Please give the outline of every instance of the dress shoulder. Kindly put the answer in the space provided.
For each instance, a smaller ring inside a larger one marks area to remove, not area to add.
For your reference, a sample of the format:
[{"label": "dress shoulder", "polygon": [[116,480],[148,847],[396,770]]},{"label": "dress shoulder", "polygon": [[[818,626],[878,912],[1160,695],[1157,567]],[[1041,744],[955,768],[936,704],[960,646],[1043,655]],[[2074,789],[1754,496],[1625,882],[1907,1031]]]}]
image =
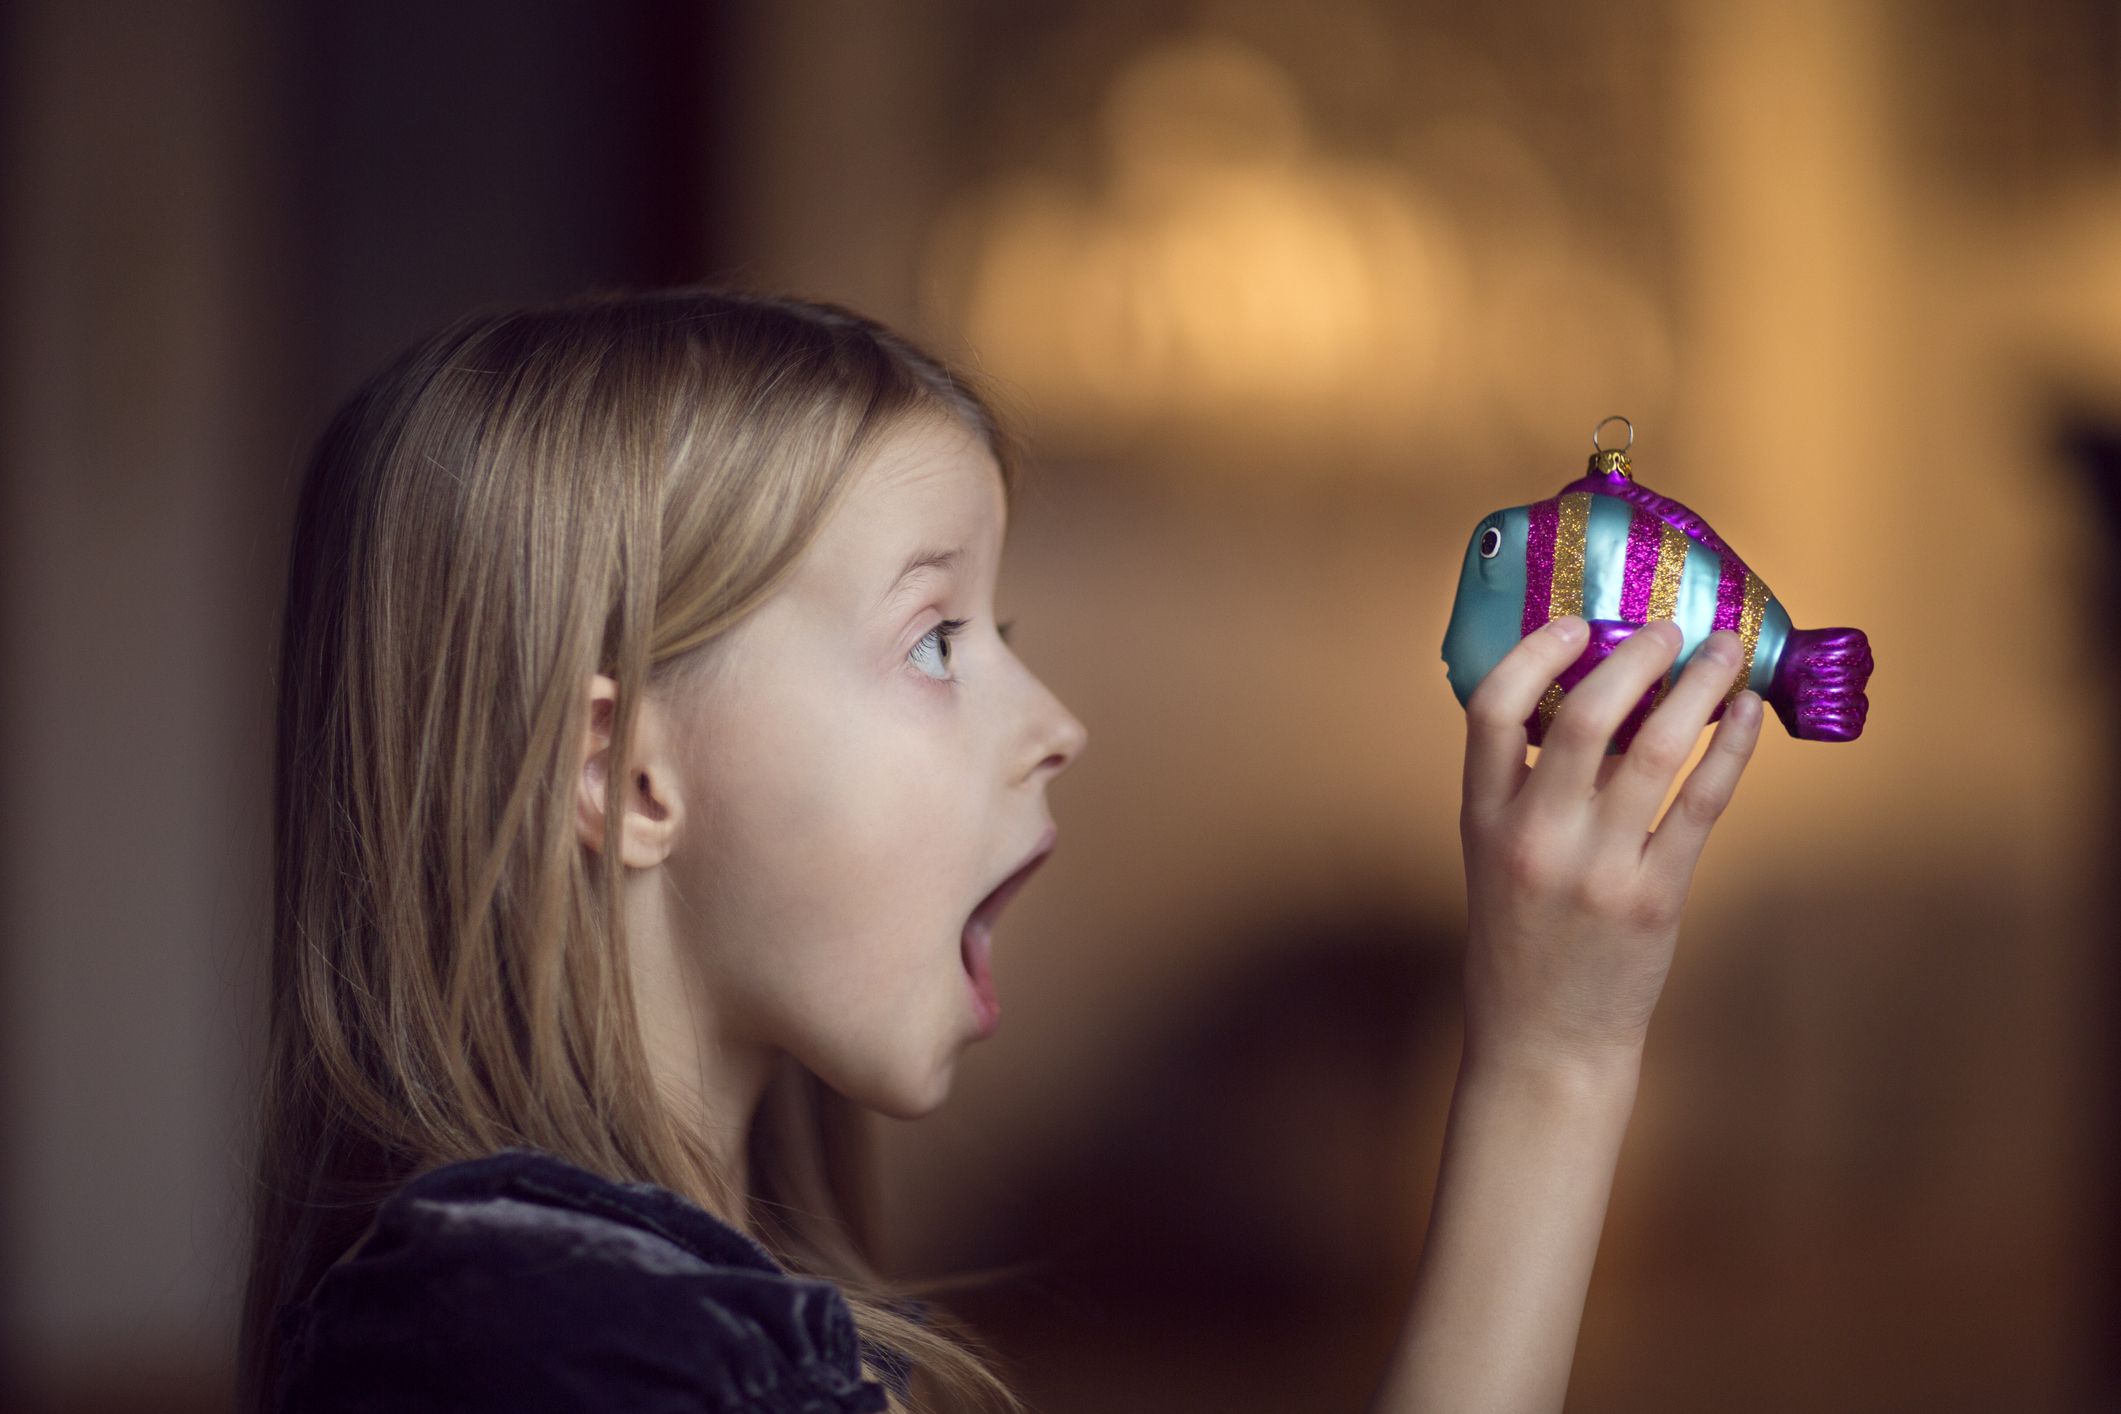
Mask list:
[{"label": "dress shoulder", "polygon": [[281,1307],[282,1363],[278,1407],[287,1414],[355,1414],[367,1411],[634,1410],[652,1414],[867,1414],[887,1408],[884,1386],[862,1376],[856,1327],[836,1285],[786,1273],[757,1242],[677,1194],[654,1185],[615,1182],[536,1149],[510,1149],[419,1174],[381,1204],[368,1239],[324,1276],[308,1299]]}]

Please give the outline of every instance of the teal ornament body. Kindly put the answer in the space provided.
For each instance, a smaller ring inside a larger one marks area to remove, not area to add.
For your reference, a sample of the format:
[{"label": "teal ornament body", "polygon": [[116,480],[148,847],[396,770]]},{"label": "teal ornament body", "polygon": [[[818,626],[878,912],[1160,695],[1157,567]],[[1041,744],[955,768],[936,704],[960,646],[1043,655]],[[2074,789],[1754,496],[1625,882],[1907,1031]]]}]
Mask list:
[{"label": "teal ornament body", "polygon": [[1760,695],[1797,739],[1847,741],[1861,734],[1869,706],[1864,692],[1873,664],[1866,635],[1854,628],[1796,629],[1782,603],[1700,515],[1635,481],[1625,452],[1598,448],[1585,474],[1545,500],[1495,511],[1478,522],[1469,540],[1442,653],[1453,692],[1464,706],[1482,679],[1521,638],[1563,614],[1580,615],[1592,630],[1583,653],[1550,685],[1526,723],[1529,743],[1538,746],[1568,690],[1627,638],[1650,621],[1671,620],[1683,634],[1680,650],[1670,670],[1628,714],[1607,750],[1620,753],[1710,633],[1727,628],[1740,635],[1741,667],[1709,720],[1714,721],[1744,689]]}]

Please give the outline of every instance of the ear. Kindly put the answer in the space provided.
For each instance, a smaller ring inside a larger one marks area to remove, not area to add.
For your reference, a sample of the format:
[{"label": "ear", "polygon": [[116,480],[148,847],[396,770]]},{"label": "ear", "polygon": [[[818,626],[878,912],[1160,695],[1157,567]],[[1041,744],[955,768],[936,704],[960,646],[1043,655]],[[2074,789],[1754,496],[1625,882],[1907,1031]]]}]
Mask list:
[{"label": "ear", "polygon": [[[633,758],[619,784],[616,808],[623,810],[619,825],[620,862],[627,868],[649,868],[661,863],[671,853],[682,817],[673,762],[669,758],[663,718],[652,702],[644,701],[636,725]],[[580,754],[577,797],[577,829],[582,843],[596,853],[604,850],[607,803],[612,802],[611,734],[617,707],[617,683],[607,675],[593,674],[588,680],[589,720]]]}]

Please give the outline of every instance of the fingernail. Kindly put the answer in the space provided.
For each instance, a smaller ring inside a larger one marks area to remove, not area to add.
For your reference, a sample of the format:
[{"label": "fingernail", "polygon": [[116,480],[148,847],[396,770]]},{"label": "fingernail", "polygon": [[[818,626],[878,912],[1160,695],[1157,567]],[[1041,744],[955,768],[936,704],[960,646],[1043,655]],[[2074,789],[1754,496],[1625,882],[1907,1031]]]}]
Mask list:
[{"label": "fingernail", "polygon": [[1551,620],[1547,626],[1548,630],[1557,639],[1565,643],[1577,641],[1585,637],[1587,630],[1585,620],[1578,615],[1564,615]]}]

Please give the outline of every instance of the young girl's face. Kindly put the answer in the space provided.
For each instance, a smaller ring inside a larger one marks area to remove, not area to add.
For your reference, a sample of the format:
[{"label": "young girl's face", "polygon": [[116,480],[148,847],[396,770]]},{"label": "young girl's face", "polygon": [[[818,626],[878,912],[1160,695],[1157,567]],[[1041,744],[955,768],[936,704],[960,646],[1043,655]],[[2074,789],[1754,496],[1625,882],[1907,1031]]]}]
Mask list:
[{"label": "young girl's face", "polygon": [[[893,1117],[914,1118],[942,1102],[962,1048],[991,1031],[995,1015],[978,998],[961,943],[974,908],[1051,839],[1047,786],[1084,748],[1087,730],[1010,650],[997,631],[993,602],[1007,512],[999,469],[975,433],[939,415],[910,422],[881,443],[782,588],[715,646],[699,684],[673,703],[684,819],[667,865],[676,940],[698,959],[720,1044],[784,1049],[839,1092]],[[1007,956],[1006,919],[994,931],[997,954]]]}]

